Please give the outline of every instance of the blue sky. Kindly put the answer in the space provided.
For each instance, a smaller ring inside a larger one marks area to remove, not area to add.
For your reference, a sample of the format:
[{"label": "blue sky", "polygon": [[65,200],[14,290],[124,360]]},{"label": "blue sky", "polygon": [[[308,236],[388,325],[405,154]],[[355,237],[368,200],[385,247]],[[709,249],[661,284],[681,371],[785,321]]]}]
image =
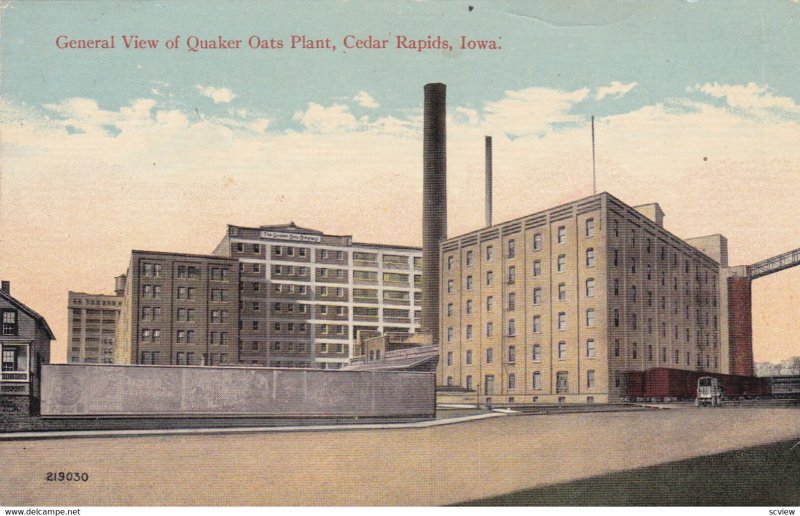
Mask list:
[{"label": "blue sky", "polygon": [[[776,94],[800,98],[800,56],[795,47],[800,6],[788,0],[733,1],[687,0],[629,1],[451,2],[136,2],[12,2],[4,10],[2,58],[4,70],[2,92],[8,98],[36,106],[90,94],[104,109],[117,109],[136,98],[147,97],[155,86],[170,94],[173,105],[209,114],[222,114],[227,108],[245,109],[271,118],[272,131],[297,127],[291,116],[312,100],[324,105],[363,90],[379,97],[379,114],[395,114],[418,107],[420,83],[438,81],[467,87],[451,88],[449,101],[460,106],[479,107],[485,101],[501,98],[505,91],[539,86],[571,91],[583,87],[599,87],[615,81],[638,84],[631,93],[613,103],[582,102],[573,108],[576,113],[601,115],[621,112],[683,94],[688,86],[717,82],[727,84],[765,83]],[[495,52],[416,52],[408,50],[360,51],[221,50],[193,52],[163,49],[163,41],[175,35],[247,39],[251,35],[285,38],[296,33],[338,41],[347,34],[388,38],[401,33],[415,38],[438,34],[455,42],[462,34],[476,38],[501,38],[502,50]],[[61,33],[76,38],[98,38],[131,34],[163,40],[159,50],[56,50],[53,39]],[[229,88],[237,96],[232,102],[218,105],[198,94],[197,83]]]},{"label": "blue sky", "polygon": [[[446,82],[448,89],[448,232],[453,236],[481,227],[483,215],[483,136],[494,135],[494,219],[501,222],[592,194],[589,116],[597,115],[597,186],[631,205],[659,202],[666,213],[666,228],[683,238],[719,232],[729,237],[731,264],[750,263],[800,246],[797,200],[800,195],[800,0],[568,0],[527,2],[477,1],[352,1],[316,2],[225,2],[3,1],[0,43],[0,277],[12,279],[19,297],[45,315],[59,338],[66,334],[66,291],[110,292],[114,276],[124,271],[132,249],[204,253],[212,251],[228,224],[253,225],[294,222],[333,234],[352,234],[358,240],[419,246],[421,209],[422,88],[426,82]],[[756,281],[755,359],[779,359],[800,352],[784,337],[792,333],[800,287],[800,268]],[[342,38],[349,34],[393,40],[394,36],[496,39],[503,49],[495,51],[342,50]],[[287,40],[293,34],[332,39],[338,50],[255,50],[245,47],[250,35]],[[88,39],[117,37],[115,50],[59,50],[54,43],[59,35]],[[244,39],[244,49],[188,52],[184,42],[190,37]],[[125,50],[120,40],[123,33],[161,40],[156,50]],[[179,49],[164,49],[164,40],[181,36]]]}]

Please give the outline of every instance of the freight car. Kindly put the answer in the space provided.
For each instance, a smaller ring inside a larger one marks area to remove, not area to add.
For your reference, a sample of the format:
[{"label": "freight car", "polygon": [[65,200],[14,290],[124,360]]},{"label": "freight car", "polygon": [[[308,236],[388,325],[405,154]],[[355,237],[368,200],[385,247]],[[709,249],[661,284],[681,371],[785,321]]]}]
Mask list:
[{"label": "freight car", "polygon": [[800,399],[800,376],[794,375],[796,376],[778,376],[770,377],[771,393],[774,398],[781,399]]},{"label": "freight car", "polygon": [[716,378],[721,386],[724,398],[729,399],[744,399],[769,397],[771,395],[770,378],[764,378],[714,373],[702,371],[692,371],[664,368],[653,368],[643,371],[630,371],[626,373],[625,389],[624,398],[630,401],[643,400],[653,401],[664,400],[694,400],[697,392],[697,385],[699,378],[706,376]]}]

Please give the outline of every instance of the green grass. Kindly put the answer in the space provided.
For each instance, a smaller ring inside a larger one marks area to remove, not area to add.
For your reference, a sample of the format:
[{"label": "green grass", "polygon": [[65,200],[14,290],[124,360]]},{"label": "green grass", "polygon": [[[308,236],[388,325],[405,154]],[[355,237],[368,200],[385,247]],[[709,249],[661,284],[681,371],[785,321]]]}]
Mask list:
[{"label": "green grass", "polygon": [[466,502],[458,505],[498,506],[800,506],[800,441],[795,440],[761,446],[596,477],[567,483],[520,491],[494,497]]}]

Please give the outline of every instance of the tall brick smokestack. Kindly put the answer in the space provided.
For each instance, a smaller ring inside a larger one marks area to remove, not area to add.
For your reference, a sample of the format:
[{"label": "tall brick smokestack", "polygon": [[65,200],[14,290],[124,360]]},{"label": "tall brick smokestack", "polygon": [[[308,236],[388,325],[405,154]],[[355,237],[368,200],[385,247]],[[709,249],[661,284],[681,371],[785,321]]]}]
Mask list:
[{"label": "tall brick smokestack", "polygon": [[421,328],[422,332],[431,335],[433,344],[439,345],[439,315],[440,261],[439,244],[447,238],[446,155],[446,85],[439,83],[431,83],[424,86],[424,131],[423,154],[423,266],[422,295],[422,315]]}]

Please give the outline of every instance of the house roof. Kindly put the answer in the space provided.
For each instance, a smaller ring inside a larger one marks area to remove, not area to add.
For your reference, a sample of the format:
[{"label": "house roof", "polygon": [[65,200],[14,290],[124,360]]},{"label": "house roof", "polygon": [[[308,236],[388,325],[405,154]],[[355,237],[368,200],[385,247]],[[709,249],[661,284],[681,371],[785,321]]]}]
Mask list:
[{"label": "house roof", "polygon": [[52,340],[57,340],[44,317],[39,314],[35,311],[27,306],[17,299],[3,291],[0,291],[0,298],[2,298],[14,306],[19,310],[27,314],[39,323],[47,335]]}]

